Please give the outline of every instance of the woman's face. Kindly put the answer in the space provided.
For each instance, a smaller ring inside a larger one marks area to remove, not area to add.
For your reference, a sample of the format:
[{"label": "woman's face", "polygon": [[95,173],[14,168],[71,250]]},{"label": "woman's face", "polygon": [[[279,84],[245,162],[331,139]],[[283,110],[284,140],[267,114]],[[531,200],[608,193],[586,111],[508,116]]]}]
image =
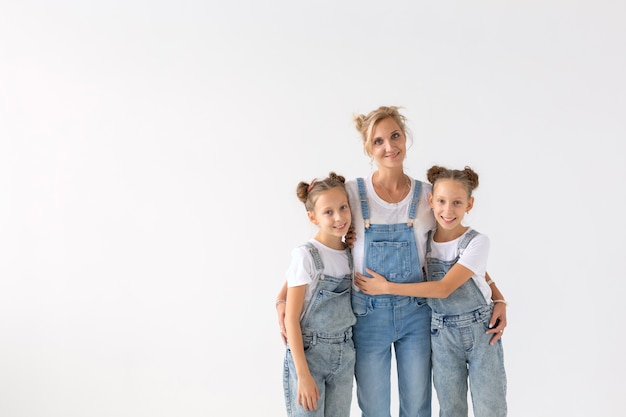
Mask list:
[{"label": "woman's face", "polygon": [[375,126],[370,145],[370,152],[372,157],[379,167],[393,167],[402,166],[404,160],[406,155],[406,136],[400,127],[393,118],[389,117],[379,121]]}]

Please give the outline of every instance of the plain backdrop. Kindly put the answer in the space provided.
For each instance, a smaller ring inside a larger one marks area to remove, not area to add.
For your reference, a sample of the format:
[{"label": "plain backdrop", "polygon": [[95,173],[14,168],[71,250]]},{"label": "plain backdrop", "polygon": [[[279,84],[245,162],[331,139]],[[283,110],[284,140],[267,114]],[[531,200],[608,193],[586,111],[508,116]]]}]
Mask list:
[{"label": "plain backdrop", "polygon": [[[0,5],[0,417],[285,416],[281,373],[284,353],[273,306],[293,249],[315,233],[295,195],[296,183],[336,171],[349,179],[372,172],[351,118],[382,105],[402,106],[414,138],[406,163],[407,173],[421,180],[431,164],[475,168],[481,181],[468,223],[492,238],[488,270],[510,303],[504,343],[510,417],[618,415],[626,386],[622,342],[624,323],[624,225],[626,161],[626,3],[619,1],[288,1],[71,1],[1,0]],[[351,416],[360,415],[354,399]]]}]

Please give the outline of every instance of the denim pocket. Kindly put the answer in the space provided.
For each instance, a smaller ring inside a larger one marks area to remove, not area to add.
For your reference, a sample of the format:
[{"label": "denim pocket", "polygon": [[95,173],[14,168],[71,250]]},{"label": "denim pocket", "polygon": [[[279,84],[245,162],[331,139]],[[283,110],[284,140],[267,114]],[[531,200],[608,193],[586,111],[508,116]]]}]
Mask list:
[{"label": "denim pocket", "polygon": [[426,307],[431,308],[428,306],[428,302],[426,298],[420,298],[416,297],[414,298],[416,306],[419,308],[426,306]]},{"label": "denim pocket", "polygon": [[368,296],[365,296],[360,293],[352,293],[352,307],[354,315],[358,317],[361,316],[365,316],[372,310],[371,305],[371,301]]},{"label": "denim pocket", "polygon": [[366,266],[371,269],[384,276],[390,281],[395,282],[407,282],[413,275],[413,266],[411,260],[411,247],[410,243],[405,241],[399,242],[378,241],[370,243],[368,259],[366,259]]},{"label": "denim pocket", "polygon": [[431,270],[428,279],[430,281],[438,281],[442,280],[445,276],[447,271],[434,270]]},{"label": "denim pocket", "polygon": [[310,349],[312,345],[310,340],[303,340],[303,348],[304,352],[306,352]]}]

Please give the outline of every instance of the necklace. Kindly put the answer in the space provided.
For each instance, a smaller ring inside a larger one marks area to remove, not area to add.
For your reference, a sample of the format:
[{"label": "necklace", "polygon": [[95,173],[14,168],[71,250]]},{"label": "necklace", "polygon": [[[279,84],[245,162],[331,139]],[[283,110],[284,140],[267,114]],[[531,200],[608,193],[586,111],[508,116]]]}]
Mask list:
[{"label": "necklace", "polygon": [[389,202],[393,204],[398,204],[405,196],[405,194],[406,190],[410,190],[410,182],[409,178],[405,175],[404,177],[406,181],[405,185],[405,189],[402,192],[399,199],[396,201],[392,198],[390,193],[382,183],[382,182],[378,181],[379,186],[384,190],[386,194],[389,199]]}]

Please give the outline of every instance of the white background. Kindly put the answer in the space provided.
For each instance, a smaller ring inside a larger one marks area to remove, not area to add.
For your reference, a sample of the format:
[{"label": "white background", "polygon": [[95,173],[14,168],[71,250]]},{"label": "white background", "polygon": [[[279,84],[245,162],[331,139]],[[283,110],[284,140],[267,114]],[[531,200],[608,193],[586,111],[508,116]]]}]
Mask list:
[{"label": "white background", "polygon": [[626,367],[621,340],[624,327],[623,290],[626,101],[626,4],[621,1],[288,1],[70,1],[0,1],[0,417],[40,417],[285,415],[281,379],[283,352],[276,323],[274,298],[284,278],[290,250],[314,233],[295,194],[296,183],[336,171],[351,178],[371,171],[351,118],[382,105],[402,105],[415,139],[406,162],[407,172],[422,180],[429,165],[471,166],[481,175],[474,208],[467,221],[493,240],[488,269],[510,302],[504,345],[509,391],[509,416],[609,416],[622,409]]}]

